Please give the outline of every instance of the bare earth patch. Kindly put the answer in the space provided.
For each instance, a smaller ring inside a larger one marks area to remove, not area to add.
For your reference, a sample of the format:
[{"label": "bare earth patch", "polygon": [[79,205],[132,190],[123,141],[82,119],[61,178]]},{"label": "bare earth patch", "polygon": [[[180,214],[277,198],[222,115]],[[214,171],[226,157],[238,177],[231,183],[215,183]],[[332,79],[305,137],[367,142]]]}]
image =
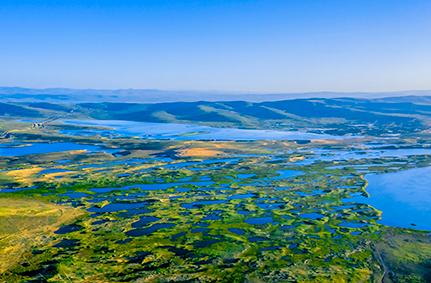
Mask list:
[{"label": "bare earth patch", "polygon": [[185,157],[210,157],[220,155],[224,153],[220,151],[212,149],[204,148],[189,148],[180,150],[179,155]]}]

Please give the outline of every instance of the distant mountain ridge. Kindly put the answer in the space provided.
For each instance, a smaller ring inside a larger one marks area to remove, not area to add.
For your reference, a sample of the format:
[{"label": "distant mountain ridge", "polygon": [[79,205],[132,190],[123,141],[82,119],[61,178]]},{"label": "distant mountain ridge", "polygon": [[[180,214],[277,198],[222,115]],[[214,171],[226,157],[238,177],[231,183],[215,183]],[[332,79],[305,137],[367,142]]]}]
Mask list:
[{"label": "distant mountain ridge", "polygon": [[426,97],[404,97],[402,98],[366,99],[350,98],[325,98],[295,99],[259,102],[241,101],[213,101],[142,103],[108,102],[78,102],[56,103],[49,101],[23,102],[3,102],[0,98],[0,116],[18,119],[25,117],[33,118],[38,121],[57,119],[82,119],[119,120],[141,122],[174,123],[200,124],[221,127],[230,127],[254,129],[261,129],[312,130],[318,133],[322,132],[336,134],[379,135],[406,133],[413,133],[423,131],[429,131],[431,124],[431,103],[416,103],[391,101],[409,99],[425,101]]},{"label": "distant mountain ridge", "polygon": [[431,103],[431,90],[418,90],[386,92],[332,92],[328,91],[316,92],[278,93],[261,93],[202,91],[182,91],[147,89],[82,89],[54,88],[40,89],[16,87],[0,87],[0,100],[3,102],[42,102],[65,103],[119,102],[146,103],[181,102],[214,101],[244,101],[255,102],[276,101],[303,98],[331,98],[352,97],[357,98],[380,99],[386,102],[400,102]]}]

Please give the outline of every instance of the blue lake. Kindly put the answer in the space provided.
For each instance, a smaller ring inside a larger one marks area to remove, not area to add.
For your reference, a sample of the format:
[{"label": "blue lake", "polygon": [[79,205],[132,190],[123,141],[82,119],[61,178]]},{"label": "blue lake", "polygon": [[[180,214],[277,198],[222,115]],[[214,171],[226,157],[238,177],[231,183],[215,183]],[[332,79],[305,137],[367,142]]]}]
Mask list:
[{"label": "blue lake", "polygon": [[369,198],[358,196],[348,199],[346,201],[367,203],[383,212],[381,223],[390,226],[419,229],[424,230],[431,230],[431,167],[416,168],[393,173],[379,174],[370,174],[365,177],[369,183],[367,190],[370,194]]},{"label": "blue lake", "polygon": [[267,224],[274,223],[273,218],[271,217],[253,217],[255,218],[251,218],[245,219],[245,221],[244,222],[251,225],[263,225]]},{"label": "blue lake", "polygon": [[[129,121],[107,120],[64,120],[63,123],[71,125],[75,125],[99,127],[106,127],[108,132],[114,135],[123,136],[136,136],[151,139],[164,139],[187,140],[302,140],[325,139],[343,139],[343,137],[323,134],[318,134],[295,131],[262,130],[227,128],[219,128],[189,124],[165,123],[133,122]],[[88,135],[89,128],[84,131],[78,130],[68,130],[66,134],[73,135]],[[94,134],[100,134],[100,129],[94,128]]]},{"label": "blue lake", "polygon": [[90,152],[95,151],[101,151],[102,149],[101,147],[92,145],[87,145],[75,143],[67,142],[59,142],[57,143],[36,143],[19,145],[13,144],[2,144],[0,147],[0,156],[20,156],[32,154],[42,154],[47,153],[67,151],[74,150],[86,150]]}]

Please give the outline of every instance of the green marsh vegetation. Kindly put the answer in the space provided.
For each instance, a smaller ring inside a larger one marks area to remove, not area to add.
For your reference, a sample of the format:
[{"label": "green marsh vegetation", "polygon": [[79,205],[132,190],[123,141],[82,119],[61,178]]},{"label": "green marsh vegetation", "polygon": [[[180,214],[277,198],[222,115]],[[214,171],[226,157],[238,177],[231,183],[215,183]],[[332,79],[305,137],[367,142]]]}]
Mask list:
[{"label": "green marsh vegetation", "polygon": [[56,143],[74,143],[82,145],[82,149],[59,150],[1,157],[0,202],[14,204],[0,210],[0,222],[13,220],[18,231],[34,231],[42,236],[40,240],[28,242],[28,233],[20,233],[2,224],[2,233],[13,236],[1,236],[1,247],[3,253],[14,247],[14,243],[23,243],[13,257],[2,258],[3,270],[0,279],[5,282],[166,282],[172,281],[233,282],[383,282],[426,282],[429,278],[430,241],[427,233],[410,229],[389,228],[380,224],[381,211],[369,205],[355,201],[355,196],[367,196],[367,183],[364,174],[390,172],[431,165],[431,154],[394,154],[385,156],[367,153],[364,145],[376,143],[381,150],[429,148],[429,138],[425,134],[415,138],[410,137],[379,140],[369,137],[350,140],[305,142],[267,141],[203,141],[149,140],[131,137],[69,136],[61,132],[58,125],[40,131],[20,125],[21,130],[16,132],[13,139],[2,140],[2,144],[14,148],[25,146],[30,150],[38,149],[32,145],[47,143],[53,148]]}]

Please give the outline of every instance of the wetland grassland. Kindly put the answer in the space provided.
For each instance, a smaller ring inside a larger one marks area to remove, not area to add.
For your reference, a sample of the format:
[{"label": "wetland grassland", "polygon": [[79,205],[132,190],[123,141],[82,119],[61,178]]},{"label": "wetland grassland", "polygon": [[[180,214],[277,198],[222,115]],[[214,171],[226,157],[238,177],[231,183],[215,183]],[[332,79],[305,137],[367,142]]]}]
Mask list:
[{"label": "wetland grassland", "polygon": [[177,138],[145,138],[112,131],[108,136],[103,127],[80,126],[58,123],[39,129],[32,128],[30,122],[6,121],[1,124],[12,136],[0,140],[0,282],[430,282],[431,244],[429,231],[419,229],[421,224],[419,216],[417,223],[398,223],[392,228],[382,222],[385,212],[361,199],[373,198],[368,191],[368,174],[389,174],[415,168],[425,168],[431,165],[431,139],[428,133],[382,138],[361,136],[338,139],[290,140],[237,139],[233,140],[183,140],[183,133]]},{"label": "wetland grassland", "polygon": [[0,273],[4,273],[10,268],[17,264],[25,262],[26,258],[31,256],[31,250],[35,247],[44,245],[49,239],[63,224],[72,222],[85,213],[81,210],[67,206],[54,204],[37,200],[33,200],[25,198],[20,198],[0,197]]}]

